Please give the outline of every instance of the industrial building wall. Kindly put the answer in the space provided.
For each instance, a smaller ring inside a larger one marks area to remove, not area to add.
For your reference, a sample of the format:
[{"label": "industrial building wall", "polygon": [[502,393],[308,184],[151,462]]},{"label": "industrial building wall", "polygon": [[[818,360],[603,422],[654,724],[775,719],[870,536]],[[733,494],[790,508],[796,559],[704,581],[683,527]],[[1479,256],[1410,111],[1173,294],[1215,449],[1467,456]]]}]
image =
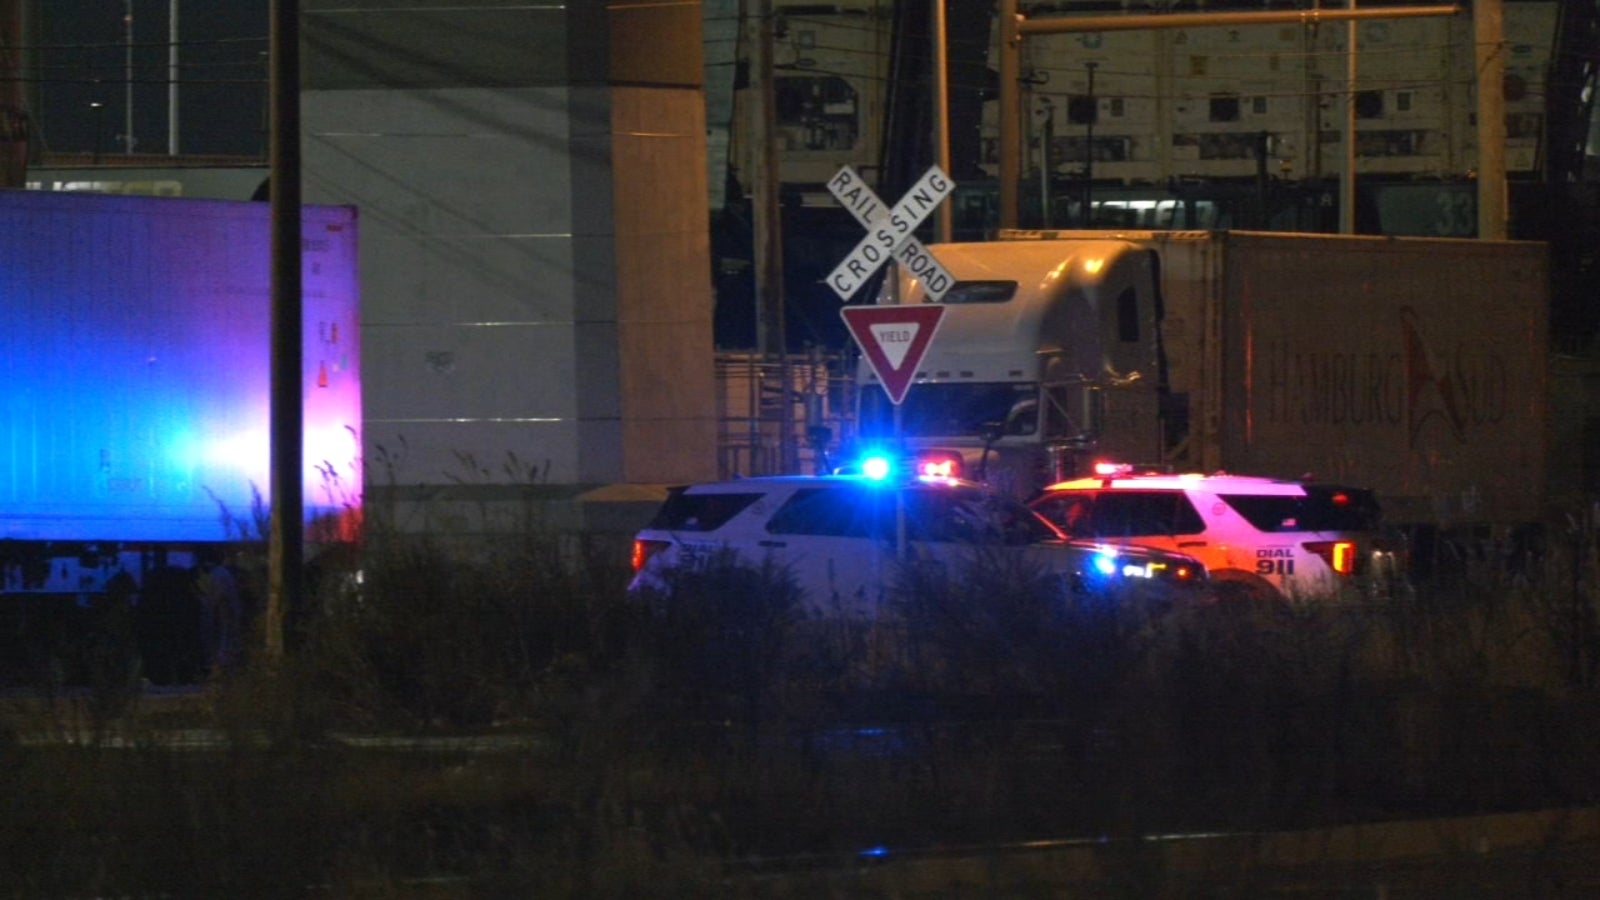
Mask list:
[{"label": "industrial building wall", "polygon": [[715,473],[715,417],[699,6],[623,2],[558,4],[441,0],[416,5],[368,0],[306,0],[304,6],[302,115],[305,202],[355,204],[361,212],[366,455],[377,490],[388,476],[405,485],[522,482],[574,487],[700,479]]}]

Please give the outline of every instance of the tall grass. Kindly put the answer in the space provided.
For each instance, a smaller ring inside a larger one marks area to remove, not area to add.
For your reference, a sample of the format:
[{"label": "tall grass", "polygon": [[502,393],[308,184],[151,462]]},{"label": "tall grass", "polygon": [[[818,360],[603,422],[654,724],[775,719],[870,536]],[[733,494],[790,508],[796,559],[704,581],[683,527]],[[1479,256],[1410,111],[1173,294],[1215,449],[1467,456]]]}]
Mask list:
[{"label": "tall grass", "polygon": [[[1080,594],[980,550],[950,571],[908,566],[880,617],[851,621],[811,617],[787,571],[721,561],[655,597],[626,597],[623,559],[608,539],[541,528],[474,548],[394,534],[318,577],[281,661],[222,672],[179,714],[146,697],[103,708],[87,742],[55,717],[7,713],[0,742],[0,894],[28,897],[118,895],[403,896],[426,885],[459,884],[464,895],[602,896],[716,891],[730,861],[817,854],[840,859],[869,846],[965,845],[1043,837],[1151,834],[1186,828],[1269,829],[1600,802],[1600,698],[1594,675],[1595,530],[1577,521],[1535,560],[1465,559],[1457,581],[1322,604]],[[214,742],[197,749],[174,744],[191,727]]]}]

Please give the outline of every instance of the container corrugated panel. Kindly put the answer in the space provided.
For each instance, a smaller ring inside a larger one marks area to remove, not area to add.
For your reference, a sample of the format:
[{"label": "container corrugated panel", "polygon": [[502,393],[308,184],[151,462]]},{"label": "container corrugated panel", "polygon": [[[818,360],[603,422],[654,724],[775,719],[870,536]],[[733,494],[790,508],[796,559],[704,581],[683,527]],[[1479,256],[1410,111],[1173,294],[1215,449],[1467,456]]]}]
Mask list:
[{"label": "container corrugated panel", "polygon": [[1392,516],[1448,523],[1533,521],[1539,517],[1546,465],[1548,266],[1545,245],[1533,242],[1400,238],[1271,235],[1227,233],[1223,355],[1228,389],[1222,416],[1223,456],[1232,470],[1357,480],[1378,490]]}]

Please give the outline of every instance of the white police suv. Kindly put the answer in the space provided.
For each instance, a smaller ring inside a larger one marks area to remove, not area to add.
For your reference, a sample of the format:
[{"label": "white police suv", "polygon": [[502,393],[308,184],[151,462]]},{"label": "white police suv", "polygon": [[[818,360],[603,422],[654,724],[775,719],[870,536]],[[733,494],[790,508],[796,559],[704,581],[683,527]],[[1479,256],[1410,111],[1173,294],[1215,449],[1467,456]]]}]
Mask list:
[{"label": "white police suv", "polygon": [[1095,476],[1048,485],[1028,505],[1073,537],[1122,544],[1133,544],[1191,555],[1205,564],[1215,585],[1251,596],[1317,599],[1334,597],[1347,587],[1368,587],[1375,579],[1393,577],[1400,567],[1398,548],[1379,539],[1380,508],[1372,491],[1339,485],[1225,474],[1168,474],[1136,471],[1127,465],[1100,464]]},{"label": "white police suv", "polygon": [[1060,531],[1018,501],[972,482],[932,477],[901,479],[863,475],[754,477],[674,488],[651,522],[636,536],[633,559],[635,574],[630,590],[668,591],[674,572],[693,571],[721,558],[752,566],[771,561],[793,575],[810,612],[821,615],[870,616],[882,611],[904,566],[955,565],[973,557],[963,555],[979,545],[1013,555],[1083,594],[1132,583],[1182,591],[1205,582],[1205,567],[1183,554],[1068,540]]}]

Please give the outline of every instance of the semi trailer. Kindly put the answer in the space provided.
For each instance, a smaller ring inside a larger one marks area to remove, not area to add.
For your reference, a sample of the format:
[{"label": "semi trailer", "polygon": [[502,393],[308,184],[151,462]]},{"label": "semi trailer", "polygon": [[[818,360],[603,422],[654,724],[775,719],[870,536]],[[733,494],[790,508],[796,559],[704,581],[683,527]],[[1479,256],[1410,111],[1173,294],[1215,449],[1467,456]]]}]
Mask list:
[{"label": "semi trailer", "polygon": [[[1004,231],[996,241],[931,245],[956,282],[943,296],[944,315],[896,417],[869,364],[858,367],[858,441],[895,441],[915,455],[956,460],[963,471],[1027,496],[1045,484],[1088,473],[1095,462],[1108,460],[1167,471],[1320,478],[1364,485],[1379,492],[1388,520],[1442,526],[1532,523],[1541,517],[1547,462],[1549,277],[1546,246],[1536,242],[1221,231]],[[879,303],[929,303],[915,277],[902,272],[886,278]]]},{"label": "semi trailer", "polygon": [[[260,526],[270,492],[272,266],[270,206],[264,203],[3,190],[0,195],[0,359],[5,381],[0,431],[0,600],[6,660],[22,670],[79,631],[74,624],[111,594],[146,610],[189,600],[160,596],[241,544],[265,540]],[[359,528],[361,411],[356,211],[350,207],[306,206],[302,218],[304,503],[309,537],[346,542]]]}]

